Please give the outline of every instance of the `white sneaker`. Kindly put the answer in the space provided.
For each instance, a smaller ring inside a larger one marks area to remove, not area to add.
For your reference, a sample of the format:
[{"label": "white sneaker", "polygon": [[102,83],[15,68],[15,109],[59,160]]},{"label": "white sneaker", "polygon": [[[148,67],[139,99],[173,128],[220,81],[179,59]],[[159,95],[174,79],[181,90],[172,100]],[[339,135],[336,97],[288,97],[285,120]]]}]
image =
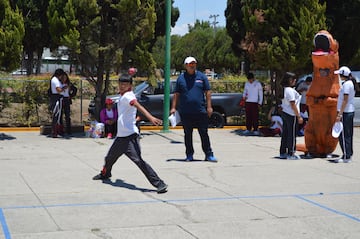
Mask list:
[{"label": "white sneaker", "polygon": [[253,135],[259,136],[260,134],[260,132],[258,131],[253,131]]},{"label": "white sneaker", "polygon": [[293,154],[294,155],[290,155],[286,158],[289,160],[297,160],[301,159],[300,156]]},{"label": "white sneaker", "polygon": [[341,159],[337,159],[336,158],[335,163],[351,163],[352,162],[351,158],[349,159],[345,159],[339,158]]}]

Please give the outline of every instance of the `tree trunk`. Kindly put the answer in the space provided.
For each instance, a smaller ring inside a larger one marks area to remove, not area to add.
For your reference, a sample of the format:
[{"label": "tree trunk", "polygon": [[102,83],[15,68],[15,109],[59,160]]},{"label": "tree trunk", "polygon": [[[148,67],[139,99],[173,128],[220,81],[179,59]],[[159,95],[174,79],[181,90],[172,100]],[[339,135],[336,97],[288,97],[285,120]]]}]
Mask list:
[{"label": "tree trunk", "polygon": [[98,58],[97,79],[96,86],[95,109],[95,116],[97,121],[100,121],[100,112],[104,104],[106,96],[106,92],[105,90],[103,91],[104,80],[105,64],[105,60],[106,58],[105,53],[103,49],[105,49],[107,45],[107,32],[108,18],[109,4],[108,6],[106,2],[103,7],[102,5],[101,12],[101,20],[100,37],[98,54]]},{"label": "tree trunk", "polygon": [[43,52],[43,48],[39,48],[37,51],[37,57],[36,66],[36,70],[35,74],[37,75],[41,73],[42,57]]},{"label": "tree trunk", "polygon": [[28,76],[32,74],[33,72],[33,61],[34,55],[32,51],[28,51],[30,52],[26,52],[26,53],[28,57],[26,61],[25,60],[27,74]]}]

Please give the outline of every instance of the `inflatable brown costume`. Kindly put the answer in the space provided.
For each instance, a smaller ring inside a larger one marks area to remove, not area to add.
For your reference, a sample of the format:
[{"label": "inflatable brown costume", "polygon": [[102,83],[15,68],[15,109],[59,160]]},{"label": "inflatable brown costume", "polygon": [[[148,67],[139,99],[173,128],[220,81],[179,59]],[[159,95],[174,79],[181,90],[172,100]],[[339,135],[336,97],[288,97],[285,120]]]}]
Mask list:
[{"label": "inflatable brown costume", "polygon": [[306,99],[309,109],[309,119],[305,131],[305,143],[306,147],[303,151],[307,152],[312,156],[317,156],[322,157],[331,154],[335,149],[339,140],[333,137],[331,133],[332,127],[336,119],[337,109],[337,100],[340,86],[338,76],[333,73],[339,68],[338,44],[329,32],[322,30],[317,33],[314,38],[315,51],[312,52],[313,72],[313,81],[306,95]]}]

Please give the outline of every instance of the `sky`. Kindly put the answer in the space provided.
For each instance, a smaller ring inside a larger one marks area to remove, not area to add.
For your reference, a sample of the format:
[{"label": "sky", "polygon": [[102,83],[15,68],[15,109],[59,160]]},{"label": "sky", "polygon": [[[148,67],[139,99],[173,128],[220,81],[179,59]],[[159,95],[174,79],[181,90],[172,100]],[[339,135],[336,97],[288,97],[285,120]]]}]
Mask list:
[{"label": "sky", "polygon": [[218,22],[217,27],[225,27],[225,19],[224,12],[226,8],[227,4],[227,0],[175,0],[173,6],[178,7],[180,12],[180,16],[174,28],[171,29],[171,35],[185,35],[188,31],[188,24],[194,25],[194,23],[197,19],[201,21],[210,21],[210,23],[214,22],[214,18],[210,18],[211,15],[220,15],[216,17],[216,22]]}]

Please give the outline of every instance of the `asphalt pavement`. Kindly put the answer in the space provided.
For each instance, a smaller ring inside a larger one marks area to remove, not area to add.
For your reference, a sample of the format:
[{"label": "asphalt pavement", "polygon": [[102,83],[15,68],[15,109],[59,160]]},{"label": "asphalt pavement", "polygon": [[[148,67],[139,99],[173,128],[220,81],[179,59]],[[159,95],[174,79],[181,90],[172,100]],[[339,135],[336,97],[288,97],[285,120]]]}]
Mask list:
[{"label": "asphalt pavement", "polygon": [[[195,161],[186,163],[182,129],[171,129],[168,133],[154,127],[152,130],[142,130],[141,148],[143,157],[169,186],[167,193],[158,194],[141,172],[130,160],[123,156],[114,164],[111,181],[95,181],[91,178],[99,173],[112,140],[87,138],[80,134],[70,138],[49,138],[37,132],[0,132],[0,239],[120,239],[124,238],[147,239],[214,239],[225,238],[304,239],[317,238],[336,239],[341,238],[360,239],[360,157],[357,151],[360,140],[360,128],[355,128],[354,143],[355,155],[351,164],[336,164],[326,158],[291,160],[281,160],[277,158],[280,142],[280,137],[241,136],[236,128],[228,129],[210,129],[209,133],[213,150],[219,163],[205,162],[198,133],[194,130]],[[339,146],[333,154],[341,155]],[[297,142],[303,142],[303,137],[299,137]]]}]

